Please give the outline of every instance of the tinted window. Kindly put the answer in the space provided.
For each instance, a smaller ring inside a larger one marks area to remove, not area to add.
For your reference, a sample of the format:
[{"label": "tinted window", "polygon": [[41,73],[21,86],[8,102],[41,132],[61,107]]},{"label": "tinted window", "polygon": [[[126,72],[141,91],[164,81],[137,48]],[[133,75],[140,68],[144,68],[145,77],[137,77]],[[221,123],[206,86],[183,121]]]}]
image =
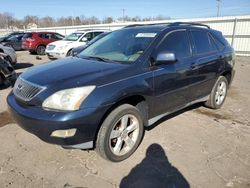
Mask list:
[{"label": "tinted window", "polygon": [[46,34],[45,35],[45,39],[52,39],[53,38],[52,35],[54,34],[48,33]]},{"label": "tinted window", "polygon": [[215,43],[217,47],[220,51],[224,49],[225,48],[224,44],[215,37],[212,37],[214,42],[215,42]]},{"label": "tinted window", "polygon": [[[93,38],[93,33],[91,31],[90,33],[86,33],[83,38],[87,38],[88,42],[89,41]],[[82,40],[82,39],[81,38],[81,40]]]},{"label": "tinted window", "polygon": [[193,38],[196,49],[196,53],[199,54],[205,53],[212,52],[217,50],[215,45],[212,41],[211,37],[209,36],[207,32],[201,31],[193,31],[191,32],[193,37]]},{"label": "tinted window", "polygon": [[43,32],[42,34],[38,34],[39,37],[45,39],[45,34]]},{"label": "tinted window", "polygon": [[97,36],[102,33],[104,32],[94,32],[93,34],[93,38]]},{"label": "tinted window", "polygon": [[10,37],[6,40],[9,41],[17,41],[18,39],[18,35],[14,35]]},{"label": "tinted window", "polygon": [[176,57],[179,58],[183,58],[191,56],[190,48],[190,44],[188,36],[186,32],[187,31],[176,31],[168,35],[160,45],[158,49],[158,51],[162,52],[164,51],[171,52],[175,53]]}]

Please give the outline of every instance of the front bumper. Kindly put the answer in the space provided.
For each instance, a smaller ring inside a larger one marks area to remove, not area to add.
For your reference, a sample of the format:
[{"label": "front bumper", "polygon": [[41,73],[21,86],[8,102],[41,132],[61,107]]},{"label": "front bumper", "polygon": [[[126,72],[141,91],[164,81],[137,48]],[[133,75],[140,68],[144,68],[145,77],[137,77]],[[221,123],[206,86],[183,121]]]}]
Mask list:
[{"label": "front bumper", "polygon": [[65,53],[63,52],[59,52],[61,53],[53,51],[49,51],[45,50],[47,51],[45,52],[47,56],[51,59],[59,59],[67,57],[66,56],[66,51]]},{"label": "front bumper", "polygon": [[[13,93],[10,93],[7,99],[7,102],[9,106],[9,109],[14,118],[19,125],[20,126],[27,131],[35,135],[45,142],[60,145],[66,148],[78,148],[85,149],[92,148],[98,131],[101,120],[106,110],[106,107],[100,108],[90,108],[77,111],[73,112],[58,112],[45,110],[40,107],[30,106],[24,105],[17,101]],[[78,129],[73,137],[65,138],[52,137],[51,133],[56,130],[62,130],[71,129],[73,128]]]}]

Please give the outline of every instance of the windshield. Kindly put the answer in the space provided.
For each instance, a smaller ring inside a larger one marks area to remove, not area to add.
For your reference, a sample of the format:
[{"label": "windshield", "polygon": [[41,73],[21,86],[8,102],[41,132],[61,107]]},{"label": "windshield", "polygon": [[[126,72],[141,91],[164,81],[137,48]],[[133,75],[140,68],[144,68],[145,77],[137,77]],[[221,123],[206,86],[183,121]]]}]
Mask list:
[{"label": "windshield", "polygon": [[130,29],[124,29],[113,32],[105,36],[92,44],[82,51],[78,56],[83,58],[86,57],[93,57],[102,58],[113,61],[124,62],[133,62],[137,60],[143,53],[153,40],[157,34],[158,34],[159,30],[154,28],[132,28]]},{"label": "windshield", "polygon": [[71,33],[71,34],[67,36],[62,40],[69,41],[76,41],[81,37],[83,33]]}]

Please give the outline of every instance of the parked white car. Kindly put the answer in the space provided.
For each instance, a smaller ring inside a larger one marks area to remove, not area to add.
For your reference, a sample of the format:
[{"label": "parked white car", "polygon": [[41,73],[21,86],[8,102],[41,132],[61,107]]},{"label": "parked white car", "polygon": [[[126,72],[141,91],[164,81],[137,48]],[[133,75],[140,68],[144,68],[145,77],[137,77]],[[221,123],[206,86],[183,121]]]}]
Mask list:
[{"label": "parked white car", "polygon": [[94,30],[90,29],[92,30],[79,30],[67,36],[62,40],[53,42],[48,45],[47,45],[45,53],[46,53],[49,59],[58,59],[66,57],[71,55],[72,49],[86,44],[87,42],[91,40],[95,37],[104,32],[108,32],[110,30],[103,30],[97,29],[99,30]]},{"label": "parked white car", "polygon": [[7,55],[6,57],[8,60],[12,65],[16,64],[17,60],[17,56],[15,51],[14,49],[10,47],[4,46],[1,44],[0,45],[0,53],[3,53]]}]

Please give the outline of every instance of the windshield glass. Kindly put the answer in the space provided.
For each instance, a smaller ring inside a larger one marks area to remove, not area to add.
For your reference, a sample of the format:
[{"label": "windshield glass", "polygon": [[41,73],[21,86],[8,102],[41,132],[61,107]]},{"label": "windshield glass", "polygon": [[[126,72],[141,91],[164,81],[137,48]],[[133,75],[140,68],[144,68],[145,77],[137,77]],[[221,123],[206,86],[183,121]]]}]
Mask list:
[{"label": "windshield glass", "polygon": [[133,62],[137,60],[151,43],[160,30],[155,28],[131,28],[127,29],[124,29],[113,32],[105,36],[92,44],[82,51],[78,56],[83,58],[86,57],[98,57],[106,59],[113,61],[124,62]]},{"label": "windshield glass", "polygon": [[71,33],[71,34],[67,36],[62,40],[69,41],[76,41],[81,37],[83,33]]}]

